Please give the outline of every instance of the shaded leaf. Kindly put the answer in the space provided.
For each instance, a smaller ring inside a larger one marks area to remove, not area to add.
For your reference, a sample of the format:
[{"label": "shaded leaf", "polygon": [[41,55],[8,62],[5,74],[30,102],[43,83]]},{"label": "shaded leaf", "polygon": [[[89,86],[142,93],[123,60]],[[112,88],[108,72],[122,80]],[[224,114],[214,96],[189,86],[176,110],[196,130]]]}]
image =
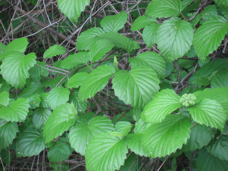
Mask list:
[{"label": "shaded leaf", "polygon": [[157,21],[156,20],[155,18],[151,18],[144,15],[143,16],[139,16],[133,23],[131,27],[132,32],[133,31],[136,31],[141,29],[146,26],[152,24],[152,23]]}]

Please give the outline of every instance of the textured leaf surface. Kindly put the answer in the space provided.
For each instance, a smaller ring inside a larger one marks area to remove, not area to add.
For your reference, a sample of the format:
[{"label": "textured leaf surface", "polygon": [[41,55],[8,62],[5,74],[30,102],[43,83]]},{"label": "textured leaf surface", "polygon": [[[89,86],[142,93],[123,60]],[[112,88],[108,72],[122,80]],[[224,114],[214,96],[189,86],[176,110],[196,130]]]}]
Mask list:
[{"label": "textured leaf surface", "polygon": [[9,93],[6,91],[4,91],[0,93],[0,107],[5,106],[5,108],[8,104],[10,99],[9,98]]},{"label": "textured leaf surface", "polygon": [[81,121],[79,120],[76,124],[76,126],[75,126],[70,129],[69,140],[70,143],[72,148],[74,148],[77,153],[78,151],[81,155],[85,155],[85,153],[86,147],[93,138],[97,135],[102,132],[110,131],[114,131],[114,126],[111,122],[111,120],[106,117],[102,116],[97,116],[88,121],[85,120]]},{"label": "textured leaf surface", "polygon": [[134,68],[140,66],[148,67],[154,69],[157,73],[159,77],[160,78],[164,78],[166,69],[166,64],[163,57],[159,54],[154,52],[145,52],[137,55],[136,58],[130,58],[129,62],[131,66],[131,68]]},{"label": "textured leaf surface", "polygon": [[57,107],[50,116],[47,121],[44,128],[43,134],[46,143],[51,141],[55,138],[56,138],[60,135],[61,135],[66,131],[72,126],[73,126],[76,120],[75,114],[71,107],[72,106],[68,103],[62,105]]},{"label": "textured leaf surface", "polygon": [[133,41],[133,40],[122,35],[118,33],[114,32],[108,32],[110,33],[106,33],[101,36],[100,37],[104,39],[106,39],[114,43],[117,47],[126,49],[129,52],[135,49],[139,49],[140,47],[138,43],[139,42]]},{"label": "textured leaf surface", "polygon": [[28,110],[30,106],[29,105],[27,100],[22,98],[18,98],[17,100],[13,102],[10,106],[2,108],[0,108],[0,118],[2,118],[8,121],[17,122],[21,122],[25,120],[27,115],[29,111],[30,110]]},{"label": "textured leaf surface", "polygon": [[71,88],[77,88],[82,85],[82,84],[87,77],[88,75],[88,73],[84,72],[80,72],[82,73],[76,73],[74,76],[70,77],[70,78],[67,83],[66,86],[66,87]]},{"label": "textured leaf surface", "polygon": [[102,90],[106,85],[107,84],[110,77],[114,75],[115,71],[115,68],[111,66],[105,65],[101,65],[103,66],[100,66],[95,69],[88,75],[86,79],[81,86],[80,90],[79,91],[79,99],[83,101],[89,98],[95,97],[94,96],[97,92]]},{"label": "textured leaf surface", "polygon": [[111,132],[105,132],[98,135],[91,141],[90,142],[87,147],[86,152],[85,159],[86,157],[86,167],[88,171],[102,171],[100,170],[111,171],[117,170],[121,167],[120,166],[124,164],[124,160],[126,159],[126,154],[128,151],[127,147],[125,146],[125,142],[120,137],[111,135]]},{"label": "textured leaf surface", "polygon": [[217,101],[209,99],[205,99],[200,102],[201,103],[196,103],[196,105],[188,108],[189,111],[192,116],[193,119],[197,122],[211,127],[218,128],[222,131],[225,124],[226,119],[226,115],[223,108]]},{"label": "textured leaf surface", "polygon": [[115,76],[112,81],[113,82],[113,86],[115,93],[119,98],[121,100],[125,102],[125,104],[130,104],[134,107],[139,108],[143,108],[152,98],[158,91],[159,89],[159,84],[160,82],[157,76],[157,74],[153,69],[145,67],[138,67],[131,69],[129,72],[125,70],[122,70],[116,73]]},{"label": "textured leaf surface", "polygon": [[219,159],[228,161],[228,136],[226,135],[221,135],[214,140],[206,147],[207,151],[211,153],[214,156],[219,158]]},{"label": "textured leaf surface", "polygon": [[89,57],[91,62],[94,62],[99,60],[103,58],[101,57],[104,57],[106,53],[108,53],[115,45],[108,40],[103,39],[96,41],[96,43],[94,45],[93,44],[89,53]]},{"label": "textured leaf surface", "polygon": [[63,47],[59,45],[54,45],[50,47],[44,52],[44,56],[43,57],[44,59],[53,57],[57,55],[64,55],[62,54],[66,53],[67,50]]},{"label": "textured leaf surface", "polygon": [[[14,138],[15,138],[18,131],[18,127],[16,122],[6,122],[1,124],[0,125],[0,150],[1,150],[7,147],[12,143]],[[4,121],[5,120],[0,119],[0,123]]]},{"label": "textured leaf surface", "polygon": [[77,40],[76,46],[78,50],[90,50],[91,46],[100,38],[98,37],[105,33],[102,29],[98,27],[99,28],[94,27],[94,28],[89,29],[81,33]]},{"label": "textured leaf surface", "polygon": [[151,18],[144,15],[143,16],[139,16],[133,23],[131,27],[132,32],[133,31],[136,31],[141,29],[146,26],[152,24],[152,23],[157,21],[156,20],[155,18]]},{"label": "textured leaf surface", "polygon": [[189,139],[190,126],[191,128],[190,120],[186,117],[183,118],[181,115],[168,115],[161,123],[157,123],[150,126],[147,130],[143,137],[142,144],[144,148],[148,153],[152,157],[163,157],[170,154],[174,152],[178,149],[181,149],[183,144],[186,144],[188,137]]},{"label": "textured leaf surface", "polygon": [[74,92],[70,94],[69,102],[74,104],[75,108],[77,112],[83,112],[87,109],[88,103],[87,101],[80,101],[78,95],[78,91],[74,91]]},{"label": "textured leaf surface", "polygon": [[26,129],[18,138],[18,140],[16,144],[16,154],[20,156],[28,156],[30,157],[34,155],[38,155],[41,151],[45,149],[45,142],[42,136],[42,132],[35,129]]},{"label": "textured leaf surface", "polygon": [[36,127],[40,129],[43,129],[46,122],[51,114],[51,110],[47,108],[37,108],[34,112],[33,118],[33,122]]},{"label": "textured leaf surface", "polygon": [[[37,81],[42,79],[42,77],[40,76],[47,77],[49,73],[49,71],[41,67],[39,67],[41,66],[46,67],[44,68],[48,68],[45,66],[45,62],[42,62],[36,61],[37,64],[39,64],[37,65],[35,65],[31,68],[29,70],[29,78],[34,81]],[[41,65],[39,66],[37,66],[39,65]]]},{"label": "textured leaf surface", "polygon": [[228,7],[228,0],[214,0],[216,4],[220,5],[218,6],[223,6]]},{"label": "textured leaf surface", "polygon": [[201,61],[205,61],[207,56],[208,55],[218,48],[221,42],[224,38],[228,28],[228,21],[224,18],[222,16],[218,16],[209,19],[202,24],[203,25],[199,27],[194,35],[193,42],[194,47],[196,52],[197,53],[199,58]]},{"label": "textured leaf surface", "polygon": [[29,44],[28,39],[29,38],[22,37],[24,38],[19,38],[14,40],[7,45],[7,47],[6,51],[17,51],[23,53],[25,52],[28,45]]},{"label": "textured leaf surface", "polygon": [[206,149],[201,149],[203,150],[198,151],[196,162],[197,168],[197,170],[202,171],[227,171],[228,166],[228,162],[225,160],[220,160],[219,158],[212,155],[208,152],[207,151]]},{"label": "textured leaf surface", "polygon": [[225,68],[221,70],[217,73],[216,74],[212,79],[211,84],[211,88],[222,87],[228,87],[228,78],[227,80],[228,76],[228,69],[226,68]]},{"label": "textured leaf surface", "polygon": [[125,22],[126,23],[128,15],[127,14],[125,11],[122,11],[122,12],[116,15],[112,15],[112,16],[110,15],[103,18],[100,23],[101,27],[103,28],[105,32],[117,32],[124,27]]},{"label": "textured leaf surface", "polygon": [[35,94],[39,94],[44,92],[45,88],[40,82],[33,82],[29,84],[23,91],[19,96],[21,98],[27,98],[33,96]]},{"label": "textured leaf surface", "polygon": [[130,122],[126,121],[118,121],[115,125],[115,127],[116,131],[122,133],[122,136],[125,136],[131,131],[132,125]]},{"label": "textured leaf surface", "polygon": [[152,48],[152,47],[156,42],[156,34],[158,29],[160,25],[161,24],[155,23],[154,23],[150,25],[145,27],[143,31],[143,32],[142,36],[145,43],[146,43],[147,47]]},{"label": "textured leaf surface", "polygon": [[57,0],[58,4],[58,6],[61,11],[65,15],[71,20],[74,22],[77,22],[78,18],[80,15],[82,11],[84,11],[85,8],[88,4],[89,6],[90,0],[82,0],[84,1],[78,0]]},{"label": "textured leaf surface", "polygon": [[23,88],[26,83],[26,80],[29,76],[28,70],[36,63],[36,57],[35,53],[31,53],[25,56],[24,54],[20,52],[15,51],[5,59],[3,61],[1,67],[1,73],[3,77],[8,83],[17,88]]},{"label": "textured leaf surface", "polygon": [[152,101],[146,105],[144,109],[142,114],[144,115],[145,121],[152,123],[159,123],[163,121],[161,120],[164,120],[166,116],[170,114],[174,111],[180,107],[182,107],[182,103],[180,103],[180,98],[173,90],[169,89],[165,89],[160,92],[156,94]]},{"label": "textured leaf surface", "polygon": [[51,109],[55,109],[56,107],[66,103],[69,99],[69,97],[70,91],[68,89],[61,87],[57,87],[55,88],[50,91],[48,96],[47,96],[49,107],[50,105]]},{"label": "textured leaf surface", "polygon": [[179,15],[181,11],[182,11],[184,7],[181,1],[182,0],[153,0],[148,6],[146,10],[146,14],[153,17],[159,17],[159,18],[175,16]]},{"label": "textured leaf surface", "polygon": [[191,25],[191,24],[186,21],[183,20],[183,21],[179,18],[173,17],[175,18],[171,18],[168,20],[164,21],[162,25],[159,28],[156,35],[156,40],[158,47],[158,48],[168,61],[172,61],[181,57],[186,53],[187,53],[190,48],[192,44],[193,36],[194,31]]},{"label": "textured leaf surface", "polygon": [[121,167],[119,171],[136,171],[138,167],[137,164],[138,160],[137,156],[133,153],[131,153],[129,157],[128,155],[128,157],[125,161],[124,165],[122,166]]},{"label": "textured leaf surface", "polygon": [[218,15],[217,9],[215,5],[210,5],[206,7],[201,14],[202,18],[205,19],[209,19],[213,17],[217,17]]},{"label": "textured leaf surface", "polygon": [[89,54],[86,52],[80,52],[76,53],[67,57],[67,58],[63,60],[61,64],[61,68],[68,69],[70,69],[78,65],[82,64],[86,64],[88,62],[88,58]]}]

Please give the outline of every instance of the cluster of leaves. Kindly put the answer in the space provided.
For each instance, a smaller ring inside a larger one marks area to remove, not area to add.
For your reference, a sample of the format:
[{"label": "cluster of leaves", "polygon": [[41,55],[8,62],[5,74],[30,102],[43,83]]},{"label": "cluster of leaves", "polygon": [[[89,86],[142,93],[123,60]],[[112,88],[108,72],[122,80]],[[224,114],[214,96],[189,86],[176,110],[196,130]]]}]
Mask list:
[{"label": "cluster of leaves", "polygon": [[[60,162],[68,159],[74,150],[85,157],[87,171],[119,170],[126,163],[129,150],[137,155],[152,158],[161,158],[170,155],[176,157],[182,153],[198,151],[194,161],[198,170],[226,170],[228,166],[228,135],[226,122],[228,113],[228,67],[227,58],[215,58],[210,54],[217,50],[227,33],[228,26],[227,1],[215,0],[215,4],[207,6],[201,11],[196,9],[202,1],[186,0],[153,0],[147,7],[145,15],[138,17],[134,22],[131,28],[133,32],[144,28],[142,35],[144,41],[148,49],[157,47],[160,53],[149,51],[135,54],[140,47],[139,43],[119,33],[127,21],[128,14],[124,11],[116,15],[108,16],[102,19],[100,26],[89,29],[81,33],[77,40],[76,47],[78,52],[68,56],[63,60],[56,61],[51,69],[45,62],[49,59],[67,52],[65,48],[59,45],[52,46],[43,53],[43,61],[38,61],[35,53],[24,54],[29,44],[27,38],[19,38],[6,45],[0,44],[1,75],[0,80],[0,150],[4,151],[9,146],[16,150],[16,156],[23,157],[37,155],[44,149],[48,149],[47,158],[52,162]],[[88,105],[88,99],[94,99],[97,94],[106,99],[112,92],[115,96],[113,102],[129,105],[126,112],[114,119],[110,116],[104,116],[101,112],[93,113],[92,107]],[[58,4],[63,13],[75,22],[84,8],[90,1],[76,1],[58,0]],[[105,57],[110,51],[121,51],[121,52]],[[133,119],[129,120],[123,117],[127,113]],[[120,67],[122,58],[127,66]],[[127,52],[126,56],[119,55],[123,52]],[[136,157],[128,157],[134,162]],[[14,141],[17,146],[10,146]],[[81,8],[72,8],[76,6]]]}]

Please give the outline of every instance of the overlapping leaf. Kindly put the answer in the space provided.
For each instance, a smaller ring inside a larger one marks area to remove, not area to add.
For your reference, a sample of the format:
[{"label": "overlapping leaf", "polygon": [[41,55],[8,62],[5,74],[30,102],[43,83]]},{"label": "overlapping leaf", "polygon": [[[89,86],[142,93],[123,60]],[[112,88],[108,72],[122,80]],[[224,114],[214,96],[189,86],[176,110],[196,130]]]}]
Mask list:
[{"label": "overlapping leaf", "polygon": [[212,79],[211,84],[211,88],[222,87],[228,87],[228,78],[227,80],[228,76],[228,69],[226,68],[223,69],[216,73],[216,74]]},{"label": "overlapping leaf", "polygon": [[217,5],[224,7],[222,6],[227,7],[228,7],[228,0],[214,0],[216,4],[219,4]]},{"label": "overlapping leaf", "polygon": [[79,72],[81,73],[76,73],[74,76],[70,77],[70,78],[67,83],[66,86],[66,87],[71,88],[77,88],[82,85],[82,84],[87,77],[89,75],[85,72]]},{"label": "overlapping leaf", "polygon": [[87,109],[88,103],[87,101],[80,101],[78,95],[78,91],[79,90],[75,91],[74,92],[70,94],[69,101],[69,102],[74,104],[75,108],[76,111],[79,112],[83,112]]},{"label": "overlapping leaf", "polygon": [[33,122],[35,126],[39,129],[43,129],[46,122],[51,114],[51,110],[47,108],[37,108],[34,112],[33,118]]},{"label": "overlapping leaf", "polygon": [[152,23],[157,21],[156,20],[155,18],[151,18],[144,15],[143,16],[139,16],[133,23],[131,27],[132,32],[133,31],[136,31],[141,29],[146,26],[152,24]]},{"label": "overlapping leaf", "polygon": [[63,47],[59,45],[54,45],[50,47],[44,52],[43,59],[44,57],[44,59],[53,57],[57,55],[64,55],[62,54],[66,53],[66,49]]},{"label": "overlapping leaf", "polygon": [[151,48],[156,42],[156,34],[158,29],[160,25],[161,24],[155,23],[154,23],[150,25],[145,27],[143,31],[143,32],[142,36],[145,43],[146,43],[147,47]]},{"label": "overlapping leaf", "polygon": [[8,104],[10,99],[9,98],[9,93],[6,91],[4,91],[0,93],[0,107],[5,106],[5,108]]}]

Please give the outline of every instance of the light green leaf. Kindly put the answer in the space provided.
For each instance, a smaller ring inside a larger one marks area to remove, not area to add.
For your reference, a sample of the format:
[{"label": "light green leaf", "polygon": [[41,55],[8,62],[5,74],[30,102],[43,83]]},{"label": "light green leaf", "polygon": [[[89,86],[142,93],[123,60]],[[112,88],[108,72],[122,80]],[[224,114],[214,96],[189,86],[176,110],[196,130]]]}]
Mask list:
[{"label": "light green leaf", "polygon": [[125,136],[131,131],[132,125],[130,122],[126,121],[118,121],[115,125],[115,127],[116,131],[122,133],[122,136]]},{"label": "light green leaf", "polygon": [[74,22],[77,22],[78,21],[78,17],[79,17],[82,11],[84,11],[86,6],[89,5],[90,1],[91,0],[82,0],[84,1],[80,0],[57,0],[59,9],[62,10],[60,11],[71,20]]},{"label": "light green leaf", "polygon": [[222,131],[225,124],[226,119],[226,115],[223,108],[217,101],[209,99],[205,99],[200,102],[201,103],[196,103],[196,105],[191,107],[188,107],[188,109],[194,120],[199,123],[208,126],[220,129]]},{"label": "light green leaf", "polygon": [[66,75],[63,75],[59,76],[55,78],[46,78],[42,81],[41,82],[41,83],[43,86],[52,88],[56,87],[57,84],[59,84],[59,86],[60,86],[66,82],[66,79],[63,80],[63,79],[65,76]]},{"label": "light green leaf", "polygon": [[154,23],[150,25],[145,27],[143,31],[143,32],[142,36],[145,43],[146,43],[147,47],[152,48],[152,47],[156,42],[156,35],[157,31],[160,26],[160,24],[156,23]]},{"label": "light green leaf", "polygon": [[45,149],[45,142],[42,136],[42,132],[35,129],[28,129],[23,132],[23,134],[22,132],[18,138],[16,145],[16,154],[20,156],[28,156],[30,157],[34,155],[38,155],[39,153]]},{"label": "light green leaf", "polygon": [[33,82],[29,84],[23,91],[19,96],[21,98],[28,98],[34,95],[35,94],[40,94],[44,92],[45,88],[40,82]]},{"label": "light green leaf", "polygon": [[26,83],[26,79],[30,77],[29,76],[28,70],[35,65],[36,61],[36,57],[35,53],[31,53],[25,56],[24,54],[20,52],[14,51],[14,53],[11,53],[7,58],[3,60],[1,67],[1,73],[3,77],[8,83],[17,88],[23,88]]},{"label": "light green leaf", "polygon": [[98,135],[91,140],[86,149],[86,153],[85,157],[86,163],[86,167],[88,171],[102,171],[100,170],[110,171],[119,170],[120,166],[124,164],[124,160],[126,159],[126,154],[128,151],[124,141],[120,137],[111,135],[111,132],[105,132]]},{"label": "light green leaf", "polygon": [[125,22],[126,23],[128,16],[126,12],[124,11],[122,11],[122,12],[116,15],[110,15],[103,18],[100,23],[101,27],[103,28],[105,32],[117,32],[124,27]]},{"label": "light green leaf", "polygon": [[62,54],[66,53],[67,50],[63,47],[59,45],[54,45],[50,47],[44,52],[44,53],[43,57],[44,59],[53,57],[57,55],[64,55]]},{"label": "light green leaf", "polygon": [[163,17],[167,18],[172,16],[176,16],[179,15],[184,8],[183,4],[182,4],[181,0],[153,0],[148,6],[146,9],[146,15],[150,15],[148,16],[163,18]]},{"label": "light green leaf", "polygon": [[47,93],[41,93],[40,96],[41,101],[40,106],[40,107],[47,108],[49,107],[48,102],[47,96],[50,94]]},{"label": "light green leaf", "polygon": [[165,89],[160,92],[156,94],[152,101],[146,105],[144,109],[142,114],[144,115],[145,121],[152,123],[159,123],[163,121],[167,115],[171,114],[172,112],[181,107],[182,107],[182,103],[180,103],[180,98],[173,90],[169,89]]},{"label": "light green leaf", "polygon": [[114,131],[114,126],[111,122],[111,120],[106,117],[102,116],[97,116],[88,121],[84,120],[78,120],[78,121],[75,126],[70,129],[69,140],[70,143],[72,148],[74,148],[76,152],[80,153],[81,155],[85,155],[85,153],[86,147],[93,138],[100,133],[108,131]]},{"label": "light green leaf", "polygon": [[160,123],[158,123],[154,124],[149,127],[144,135],[142,140],[142,144],[145,150],[150,156],[154,158],[157,157],[163,157],[167,155],[169,155],[174,152],[178,149],[181,149],[183,144],[186,144],[187,140],[189,137],[190,128],[191,126],[190,121],[187,117],[183,117],[180,115],[169,115]]},{"label": "light green leaf", "polygon": [[4,120],[0,119],[0,124],[1,122],[0,127],[0,150],[1,150],[7,147],[12,143],[14,138],[15,138],[18,131],[18,127],[16,122],[9,122],[1,123],[5,121]]},{"label": "light green leaf", "polygon": [[153,69],[146,67],[138,67],[131,69],[129,72],[125,70],[121,70],[116,73],[115,76],[112,81],[114,90],[117,97],[118,95],[119,99],[125,102],[125,104],[130,104],[134,107],[142,109],[152,98],[158,91],[159,89],[159,84],[160,82],[157,76],[157,74]]},{"label": "light green leaf", "polygon": [[203,149],[199,151],[198,152],[196,160],[197,170],[202,171],[227,171],[228,166],[228,162],[225,160],[220,160],[219,158],[212,155],[204,148],[205,149]]},{"label": "light green leaf", "polygon": [[74,76],[70,77],[70,78],[67,83],[66,86],[66,87],[71,88],[77,88],[82,85],[82,84],[87,77],[89,75],[85,72],[80,72],[82,73],[76,73]]},{"label": "light green leaf", "polygon": [[69,144],[68,143],[66,138],[61,138],[54,147],[50,147],[50,148],[47,155],[49,160],[49,161],[54,162],[61,162],[67,159],[68,159],[72,152],[72,150]]},{"label": "light green leaf", "polygon": [[212,79],[211,84],[211,88],[222,87],[228,87],[228,78],[227,80],[228,76],[228,70],[227,68],[223,68],[225,69],[222,69],[218,72],[216,74]]},{"label": "light green leaf", "polygon": [[99,38],[99,36],[103,35],[105,33],[102,29],[98,27],[94,27],[94,28],[89,29],[81,33],[77,40],[76,47],[79,50],[90,50],[92,45],[94,45],[94,44]]},{"label": "light green leaf", "polygon": [[91,46],[91,49],[89,53],[89,58],[91,62],[94,62],[99,60],[103,58],[101,57],[105,57],[103,56],[110,51],[115,45],[108,40],[102,39],[97,41],[96,42],[95,44]]},{"label": "light green leaf", "polygon": [[186,151],[193,151],[197,149],[201,149],[202,147],[206,145],[210,142],[213,137],[214,139],[215,131],[214,132],[213,129],[204,125],[203,125],[198,124],[191,128],[190,137],[187,142],[187,144],[183,146],[183,150]]},{"label": "light green leaf", "polygon": [[6,107],[9,103],[9,99],[10,101],[9,97],[9,93],[6,91],[4,91],[0,93],[0,107],[5,106]]},{"label": "light green leaf", "polygon": [[207,20],[199,27],[194,35],[193,42],[194,47],[196,52],[197,53],[199,58],[201,61],[205,61],[206,57],[220,46],[221,41],[224,39],[226,32],[227,34],[228,25],[228,21],[224,18],[221,16],[216,16],[218,17],[214,17]]},{"label": "light green leaf", "polygon": [[213,17],[217,17],[218,15],[217,9],[215,5],[210,5],[206,7],[201,14],[202,18],[207,19],[209,19]]},{"label": "light green leaf", "polygon": [[[0,43],[0,56],[3,52],[4,54],[4,52],[7,48],[7,46],[2,43]],[[0,58],[1,60],[1,55]]]},{"label": "light green leaf", "polygon": [[80,101],[78,97],[78,91],[74,91],[74,92],[70,94],[69,101],[69,102],[74,104],[75,108],[75,109],[77,112],[81,112],[81,113],[85,111],[87,109],[88,103],[87,101]]},{"label": "light green leaf", "polygon": [[216,4],[218,4],[220,6],[224,7],[228,7],[228,0],[214,0]]},{"label": "light green leaf", "polygon": [[186,7],[191,4],[194,0],[183,0],[182,2],[184,7]]},{"label": "light green leaf", "polygon": [[55,109],[56,107],[66,103],[69,99],[69,95],[70,93],[69,89],[61,87],[57,87],[55,88],[50,91],[48,96],[47,97],[48,103],[51,108],[51,109]]},{"label": "light green leaf", "polygon": [[1,84],[0,88],[0,92],[7,91],[8,92],[11,88],[11,87],[1,76],[0,78],[0,86]]},{"label": "light green leaf", "polygon": [[36,128],[41,129],[43,129],[45,125],[46,121],[47,121],[51,114],[52,113],[50,109],[46,108],[37,108],[34,112],[33,118],[33,122],[36,127]]},{"label": "light green leaf", "polygon": [[157,73],[160,79],[165,77],[166,68],[166,64],[163,57],[159,54],[155,52],[145,52],[137,55],[136,58],[130,58],[129,62],[131,66],[132,69],[136,67],[141,66],[148,67],[154,69]]},{"label": "light green leaf", "polygon": [[217,157],[222,160],[226,160],[227,162],[228,158],[228,144],[227,139],[228,141],[228,136],[226,135],[222,135],[222,134],[214,140],[206,147],[207,151],[211,153],[213,156]]},{"label": "light green leaf", "polygon": [[35,94],[31,95],[28,99],[27,97],[27,100],[29,103],[31,109],[35,109],[35,108],[39,107],[40,101],[41,103],[40,94]]},{"label": "light green leaf", "polygon": [[30,106],[29,105],[27,100],[22,98],[18,98],[17,100],[12,103],[9,107],[0,108],[0,118],[2,118],[8,121],[17,122],[21,122],[25,120],[27,115],[29,111],[30,110],[28,110]]},{"label": "light green leaf", "polygon": [[[45,66],[45,62],[39,62],[39,61],[36,61],[38,65],[34,65],[33,67],[29,69],[29,77],[31,80],[33,80],[33,81],[38,81],[41,80],[43,78],[40,76],[47,77],[49,75],[49,71],[43,68],[39,67],[42,66],[46,68],[48,68]],[[40,65],[40,66],[37,66]]]},{"label": "light green leaf", "polygon": [[[47,143],[51,141],[64,133],[64,131],[67,131],[70,127],[74,125],[76,120],[76,116],[74,116],[74,110],[73,112],[69,103],[67,103],[57,107],[50,116],[47,121],[45,125],[43,133],[45,140],[46,144]],[[68,120],[69,116],[73,116],[70,119],[69,118]]]},{"label": "light green leaf", "polygon": [[88,75],[86,79],[81,86],[80,90],[79,91],[79,99],[82,101],[86,100],[86,99],[94,97],[94,96],[97,92],[102,90],[106,85],[107,84],[110,77],[114,75],[115,71],[115,69],[113,66],[103,65],[101,66],[100,66],[95,69]]},{"label": "light green leaf", "polygon": [[114,43],[117,47],[126,49],[129,53],[130,52],[135,49],[139,49],[140,47],[138,43],[139,42],[133,41],[133,40],[122,35],[118,33],[114,32],[109,32],[107,33],[106,33],[100,36],[100,38],[109,40],[110,41]]},{"label": "light green leaf", "polygon": [[13,51],[17,51],[23,53],[25,52],[29,43],[28,40],[28,38],[22,37],[24,38],[19,38],[14,40],[7,45],[7,48],[5,52]]},{"label": "light green leaf", "polygon": [[191,25],[191,24],[186,21],[179,18],[173,17],[175,18],[171,18],[168,20],[164,21],[162,25],[158,28],[158,30],[156,34],[156,42],[158,46],[158,48],[166,59],[169,61],[173,61],[181,57],[186,53],[187,53],[190,48],[192,44],[193,36],[194,31]]},{"label": "light green leaf", "polygon": [[67,58],[63,60],[60,66],[62,67],[60,68],[66,69],[70,69],[78,65],[83,64],[87,64],[88,60],[89,54],[88,52],[80,52],[76,53],[67,57]]},{"label": "light green leaf", "polygon": [[154,22],[156,22],[156,19],[155,18],[151,18],[144,15],[143,16],[139,16],[133,23],[131,27],[132,32],[133,31],[136,31],[142,29],[142,28],[151,24]]}]

